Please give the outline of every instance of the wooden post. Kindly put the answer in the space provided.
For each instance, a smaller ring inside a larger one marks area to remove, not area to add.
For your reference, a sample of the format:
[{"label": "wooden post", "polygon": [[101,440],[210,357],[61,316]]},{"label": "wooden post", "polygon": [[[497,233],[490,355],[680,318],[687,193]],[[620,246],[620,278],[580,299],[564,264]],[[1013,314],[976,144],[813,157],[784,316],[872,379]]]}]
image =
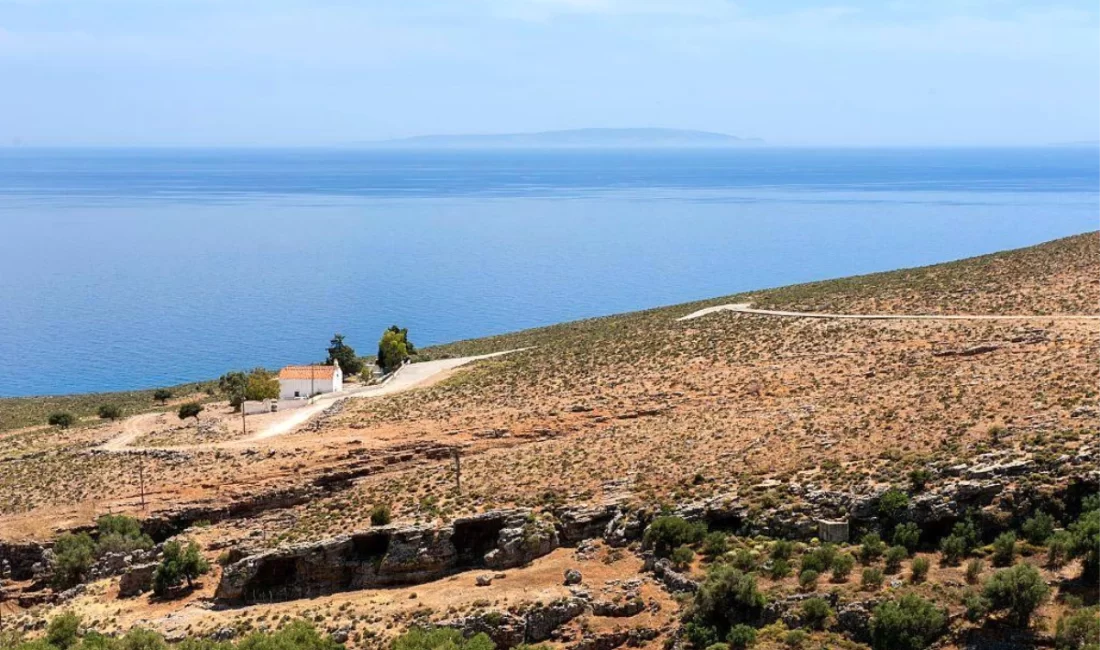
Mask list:
[{"label": "wooden post", "polygon": [[145,511],[146,507],[144,481],[144,454],[139,457],[139,484],[141,504],[142,511]]},{"label": "wooden post", "polygon": [[462,493],[461,482],[461,468],[460,451],[458,447],[455,447],[453,451],[455,466],[455,476],[457,493],[460,497]]}]

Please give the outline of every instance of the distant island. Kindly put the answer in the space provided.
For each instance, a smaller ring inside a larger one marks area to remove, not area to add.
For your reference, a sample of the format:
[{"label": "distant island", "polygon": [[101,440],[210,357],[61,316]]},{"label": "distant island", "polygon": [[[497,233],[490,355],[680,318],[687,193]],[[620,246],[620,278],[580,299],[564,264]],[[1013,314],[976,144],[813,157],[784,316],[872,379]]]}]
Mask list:
[{"label": "distant island", "polygon": [[763,141],[757,138],[745,138],[714,132],[660,128],[587,128],[526,133],[443,135],[427,135],[365,143],[364,146],[405,148],[596,148],[717,148],[762,145]]}]

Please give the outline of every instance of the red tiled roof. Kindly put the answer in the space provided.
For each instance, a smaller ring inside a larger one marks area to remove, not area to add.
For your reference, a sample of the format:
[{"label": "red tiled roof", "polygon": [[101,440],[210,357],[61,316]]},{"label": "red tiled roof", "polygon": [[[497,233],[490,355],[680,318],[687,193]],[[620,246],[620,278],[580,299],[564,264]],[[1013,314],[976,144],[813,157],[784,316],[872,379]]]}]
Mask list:
[{"label": "red tiled roof", "polygon": [[335,371],[335,366],[325,365],[317,366],[287,366],[280,370],[278,379],[332,379]]}]

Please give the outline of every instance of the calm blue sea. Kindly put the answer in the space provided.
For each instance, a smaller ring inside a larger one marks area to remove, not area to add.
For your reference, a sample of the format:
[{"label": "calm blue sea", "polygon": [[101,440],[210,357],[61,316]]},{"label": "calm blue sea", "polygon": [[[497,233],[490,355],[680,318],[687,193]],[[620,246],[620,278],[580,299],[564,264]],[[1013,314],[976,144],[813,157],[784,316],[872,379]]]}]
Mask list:
[{"label": "calm blue sea", "polygon": [[408,328],[415,343],[425,345],[779,285],[937,262],[1035,243],[1098,228],[1100,157],[1095,149],[1034,149],[806,150],[765,148],[727,151],[517,152],[34,150],[0,149],[0,396],[119,390],[215,377],[228,370],[320,360],[331,334],[341,331],[360,352],[371,352],[382,329],[394,322]]}]

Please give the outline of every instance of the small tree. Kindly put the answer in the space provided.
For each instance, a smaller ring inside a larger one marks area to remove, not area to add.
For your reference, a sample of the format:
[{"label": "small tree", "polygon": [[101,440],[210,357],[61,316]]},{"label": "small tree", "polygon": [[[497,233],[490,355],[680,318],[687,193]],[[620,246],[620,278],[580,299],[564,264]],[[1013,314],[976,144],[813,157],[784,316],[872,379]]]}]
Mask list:
[{"label": "small tree", "polygon": [[694,552],[689,546],[681,545],[672,551],[669,559],[677,570],[683,570],[689,568],[694,559]]},{"label": "small tree", "polygon": [[930,567],[930,563],[928,559],[924,557],[915,557],[911,564],[911,574],[910,578],[912,583],[921,583],[925,581]]},{"label": "small tree", "polygon": [[900,572],[902,561],[908,557],[908,551],[902,546],[891,546],[885,553],[885,560],[884,573],[892,575]]},{"label": "small tree", "polygon": [[833,613],[833,612],[827,601],[819,597],[813,597],[804,601],[801,608],[801,617],[806,624],[813,629],[818,630],[824,629]]},{"label": "small tree", "polygon": [[643,544],[648,548],[652,548],[658,557],[667,557],[677,546],[695,544],[701,542],[706,533],[706,525],[699,523],[691,523],[679,517],[671,516],[656,517],[645,532],[643,538]]},{"label": "small tree", "polygon": [[844,553],[839,555],[832,561],[832,580],[835,582],[846,582],[855,564],[855,560],[850,554]]},{"label": "small tree", "polygon": [[716,564],[710,568],[706,578],[696,593],[694,601],[696,615],[699,621],[716,629],[721,633],[727,633],[733,625],[758,618],[766,602],[765,596],[759,591],[755,577],[724,564]]},{"label": "small tree", "polygon": [[954,566],[958,565],[967,552],[967,541],[962,537],[955,534],[951,534],[941,540],[940,548],[941,554],[941,564],[948,566]]},{"label": "small tree", "polygon": [[263,368],[256,368],[248,376],[245,392],[245,396],[247,400],[260,401],[270,399],[278,399],[280,392],[280,385],[277,377]]},{"label": "small tree", "polygon": [[178,410],[178,417],[182,420],[193,416],[197,422],[199,414],[205,409],[202,405],[196,402],[189,402],[180,406]]},{"label": "small tree", "polygon": [[879,497],[879,515],[883,522],[884,528],[884,532],[888,532],[891,528],[900,523],[906,518],[909,501],[908,495],[902,490],[895,488],[890,488]]},{"label": "small tree", "polygon": [[173,392],[167,389],[161,388],[155,390],[153,394],[154,400],[159,402],[163,405],[170,399],[173,397]]},{"label": "small tree", "polygon": [[1100,638],[1100,610],[1094,606],[1075,610],[1064,615],[1057,621],[1055,636],[1055,647],[1059,650],[1079,650],[1096,648]]},{"label": "small tree", "polygon": [[866,565],[871,564],[878,560],[885,552],[886,546],[878,534],[873,532],[865,535],[861,540],[860,557],[861,562]]},{"label": "small tree", "polygon": [[81,617],[71,611],[61,613],[52,619],[47,628],[45,640],[51,646],[60,650],[66,650],[78,642]]},{"label": "small tree", "polygon": [[1025,539],[1032,544],[1041,545],[1045,543],[1051,536],[1054,532],[1055,524],[1054,518],[1050,515],[1041,511],[1034,516],[1025,521],[1021,528],[1021,531]]},{"label": "small tree", "polygon": [[116,404],[103,404],[98,409],[98,418],[115,421],[122,417],[122,408]]},{"label": "small tree", "polygon": [[920,539],[920,529],[914,522],[906,522],[896,527],[893,536],[893,544],[905,548],[909,554],[915,552],[918,547]]},{"label": "small tree", "polygon": [[185,581],[190,589],[193,585],[193,580],[209,571],[209,565],[201,555],[198,545],[194,542],[190,542],[184,549],[179,542],[174,540],[165,544],[162,559],[154,573],[153,582],[154,593],[159,596],[165,596]]},{"label": "small tree", "polygon": [[1011,565],[1015,561],[1016,547],[1016,535],[1009,531],[998,536],[993,543],[993,550],[992,561],[995,566],[1003,567]]},{"label": "small tree", "polygon": [[945,628],[946,619],[944,613],[930,602],[912,593],[907,593],[899,599],[883,602],[875,608],[871,622],[872,647],[876,650],[922,650],[927,647],[941,635]]},{"label": "small tree", "polygon": [[94,552],[95,544],[87,533],[64,533],[56,539],[53,549],[52,582],[55,587],[61,589],[69,588],[83,581],[94,560]]},{"label": "small tree", "polygon": [[327,350],[328,354],[327,364],[332,365],[337,362],[345,376],[355,375],[361,372],[364,364],[355,353],[354,349],[347,345],[342,334],[337,333],[330,342],[330,346]]},{"label": "small tree", "polygon": [[1039,573],[1031,564],[1021,563],[1010,568],[997,571],[986,583],[982,591],[983,598],[988,602],[991,611],[1006,611],[1008,622],[1022,628],[1028,627],[1031,616],[1046,599],[1050,590]]},{"label": "small tree", "polygon": [[1068,528],[1073,540],[1071,551],[1072,556],[1082,558],[1082,574],[1087,580],[1094,581],[1100,570],[1100,510],[1090,509]]},{"label": "small tree", "polygon": [[379,343],[377,359],[377,364],[387,373],[391,372],[400,367],[409,356],[407,343],[399,333],[395,333],[392,328],[384,332]]},{"label": "small tree", "polygon": [[756,629],[748,625],[743,624],[739,624],[732,627],[727,637],[727,642],[732,649],[737,650],[746,650],[754,645],[756,641],[757,635]]},{"label": "small tree", "polygon": [[66,412],[58,412],[49,415],[48,420],[48,424],[63,429],[67,429],[76,422],[76,418],[73,414]]},{"label": "small tree", "polygon": [[238,371],[233,371],[223,375],[218,379],[218,384],[220,392],[227,397],[229,403],[235,411],[239,411],[246,398],[246,391],[248,383],[248,378],[245,373]]}]

